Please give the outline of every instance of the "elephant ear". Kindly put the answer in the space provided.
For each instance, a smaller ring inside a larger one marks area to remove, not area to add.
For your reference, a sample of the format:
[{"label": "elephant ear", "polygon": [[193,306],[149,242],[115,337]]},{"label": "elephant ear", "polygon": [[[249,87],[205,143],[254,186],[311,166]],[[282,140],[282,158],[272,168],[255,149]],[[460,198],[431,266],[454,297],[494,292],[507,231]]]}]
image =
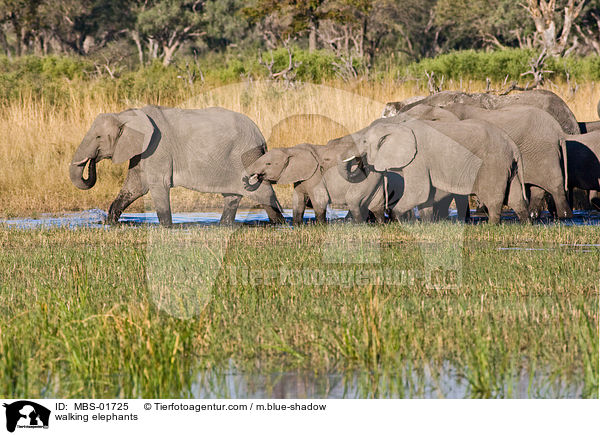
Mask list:
[{"label": "elephant ear", "polygon": [[401,169],[408,165],[414,158],[417,152],[417,142],[413,131],[409,128],[397,125],[393,125],[385,129],[379,129],[376,133],[376,147],[372,147],[371,158],[375,170],[380,172],[397,169]]},{"label": "elephant ear", "polygon": [[287,164],[282,171],[277,184],[287,184],[294,183],[306,180],[313,176],[317,170],[319,165],[314,155],[307,149],[300,148],[296,150],[290,149],[290,155]]},{"label": "elephant ear", "polygon": [[154,128],[150,120],[146,114],[137,108],[133,110],[124,112],[117,115],[120,125],[120,133],[116,142],[112,158],[113,163],[119,164],[129,160],[135,156],[142,154],[148,148],[154,132]]}]

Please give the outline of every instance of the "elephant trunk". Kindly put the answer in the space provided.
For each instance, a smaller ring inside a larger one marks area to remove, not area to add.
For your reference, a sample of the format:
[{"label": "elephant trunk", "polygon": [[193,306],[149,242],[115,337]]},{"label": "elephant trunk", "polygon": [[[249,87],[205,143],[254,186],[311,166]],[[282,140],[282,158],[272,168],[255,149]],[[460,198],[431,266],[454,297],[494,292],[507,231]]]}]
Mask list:
[{"label": "elephant trunk", "polygon": [[[96,163],[94,159],[89,159],[82,162],[71,163],[69,170],[70,179],[75,186],[80,189],[85,190],[92,188],[96,182]],[[83,176],[85,168],[89,161],[88,177],[87,179]]]},{"label": "elephant trunk", "polygon": [[[337,165],[338,173],[346,180],[354,183],[363,181],[366,177],[365,170],[361,167],[362,159],[358,156],[354,156],[344,159],[339,159]],[[356,168],[352,169],[355,164]]]},{"label": "elephant trunk", "polygon": [[248,175],[243,177],[242,179],[245,189],[249,191],[255,191],[261,184],[263,180],[263,174],[258,166],[258,162],[254,162],[254,163],[246,168],[246,171]]},{"label": "elephant trunk", "polygon": [[[92,138],[97,134],[92,126],[86,134],[73,156],[69,169],[70,178],[73,184],[78,188],[84,190],[92,188],[96,182],[96,164],[98,152]],[[84,170],[89,161],[88,178],[84,178]]]}]

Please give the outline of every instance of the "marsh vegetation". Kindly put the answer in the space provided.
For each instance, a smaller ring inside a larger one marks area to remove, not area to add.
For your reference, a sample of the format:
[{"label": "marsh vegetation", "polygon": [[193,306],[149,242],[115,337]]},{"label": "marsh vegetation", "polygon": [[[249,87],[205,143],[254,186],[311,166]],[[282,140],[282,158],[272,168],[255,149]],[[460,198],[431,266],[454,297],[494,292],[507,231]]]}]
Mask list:
[{"label": "marsh vegetation", "polygon": [[[600,237],[594,227],[461,225],[444,223],[376,226],[335,225],[331,228],[316,225],[293,229],[256,227],[163,229],[152,227],[124,227],[113,229],[0,230],[0,355],[1,396],[9,397],[261,397],[286,396],[284,379],[294,379],[292,397],[598,397],[598,302]],[[432,264],[455,271],[450,281],[439,287],[431,278]]]}]

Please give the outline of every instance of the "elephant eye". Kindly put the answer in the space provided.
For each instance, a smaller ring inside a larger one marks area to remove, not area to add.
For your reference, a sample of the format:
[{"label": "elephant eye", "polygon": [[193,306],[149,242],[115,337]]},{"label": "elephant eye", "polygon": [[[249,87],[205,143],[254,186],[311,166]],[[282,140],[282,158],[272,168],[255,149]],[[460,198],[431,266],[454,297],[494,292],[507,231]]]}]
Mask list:
[{"label": "elephant eye", "polygon": [[269,162],[267,162],[266,165],[269,166],[272,164]]}]

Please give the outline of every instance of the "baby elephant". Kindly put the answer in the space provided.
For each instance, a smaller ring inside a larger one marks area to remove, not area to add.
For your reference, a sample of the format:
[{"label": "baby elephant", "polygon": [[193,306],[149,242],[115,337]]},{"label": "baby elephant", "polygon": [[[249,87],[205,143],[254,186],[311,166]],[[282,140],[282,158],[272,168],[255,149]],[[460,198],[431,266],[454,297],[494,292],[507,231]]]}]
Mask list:
[{"label": "baby elephant", "polygon": [[267,152],[246,169],[249,176],[243,178],[248,190],[256,189],[263,182],[283,184],[294,183],[293,200],[293,221],[295,225],[302,223],[304,211],[309,201],[315,212],[317,222],[326,223],[326,208],[328,204],[348,208],[354,222],[365,222],[371,210],[378,222],[384,222],[385,205],[384,189],[395,196],[399,186],[384,188],[384,180],[381,173],[363,171],[362,180],[353,183],[341,177],[337,170],[336,165],[340,154],[354,144],[339,141],[323,146],[308,144],[300,144],[290,148],[275,149]]}]

